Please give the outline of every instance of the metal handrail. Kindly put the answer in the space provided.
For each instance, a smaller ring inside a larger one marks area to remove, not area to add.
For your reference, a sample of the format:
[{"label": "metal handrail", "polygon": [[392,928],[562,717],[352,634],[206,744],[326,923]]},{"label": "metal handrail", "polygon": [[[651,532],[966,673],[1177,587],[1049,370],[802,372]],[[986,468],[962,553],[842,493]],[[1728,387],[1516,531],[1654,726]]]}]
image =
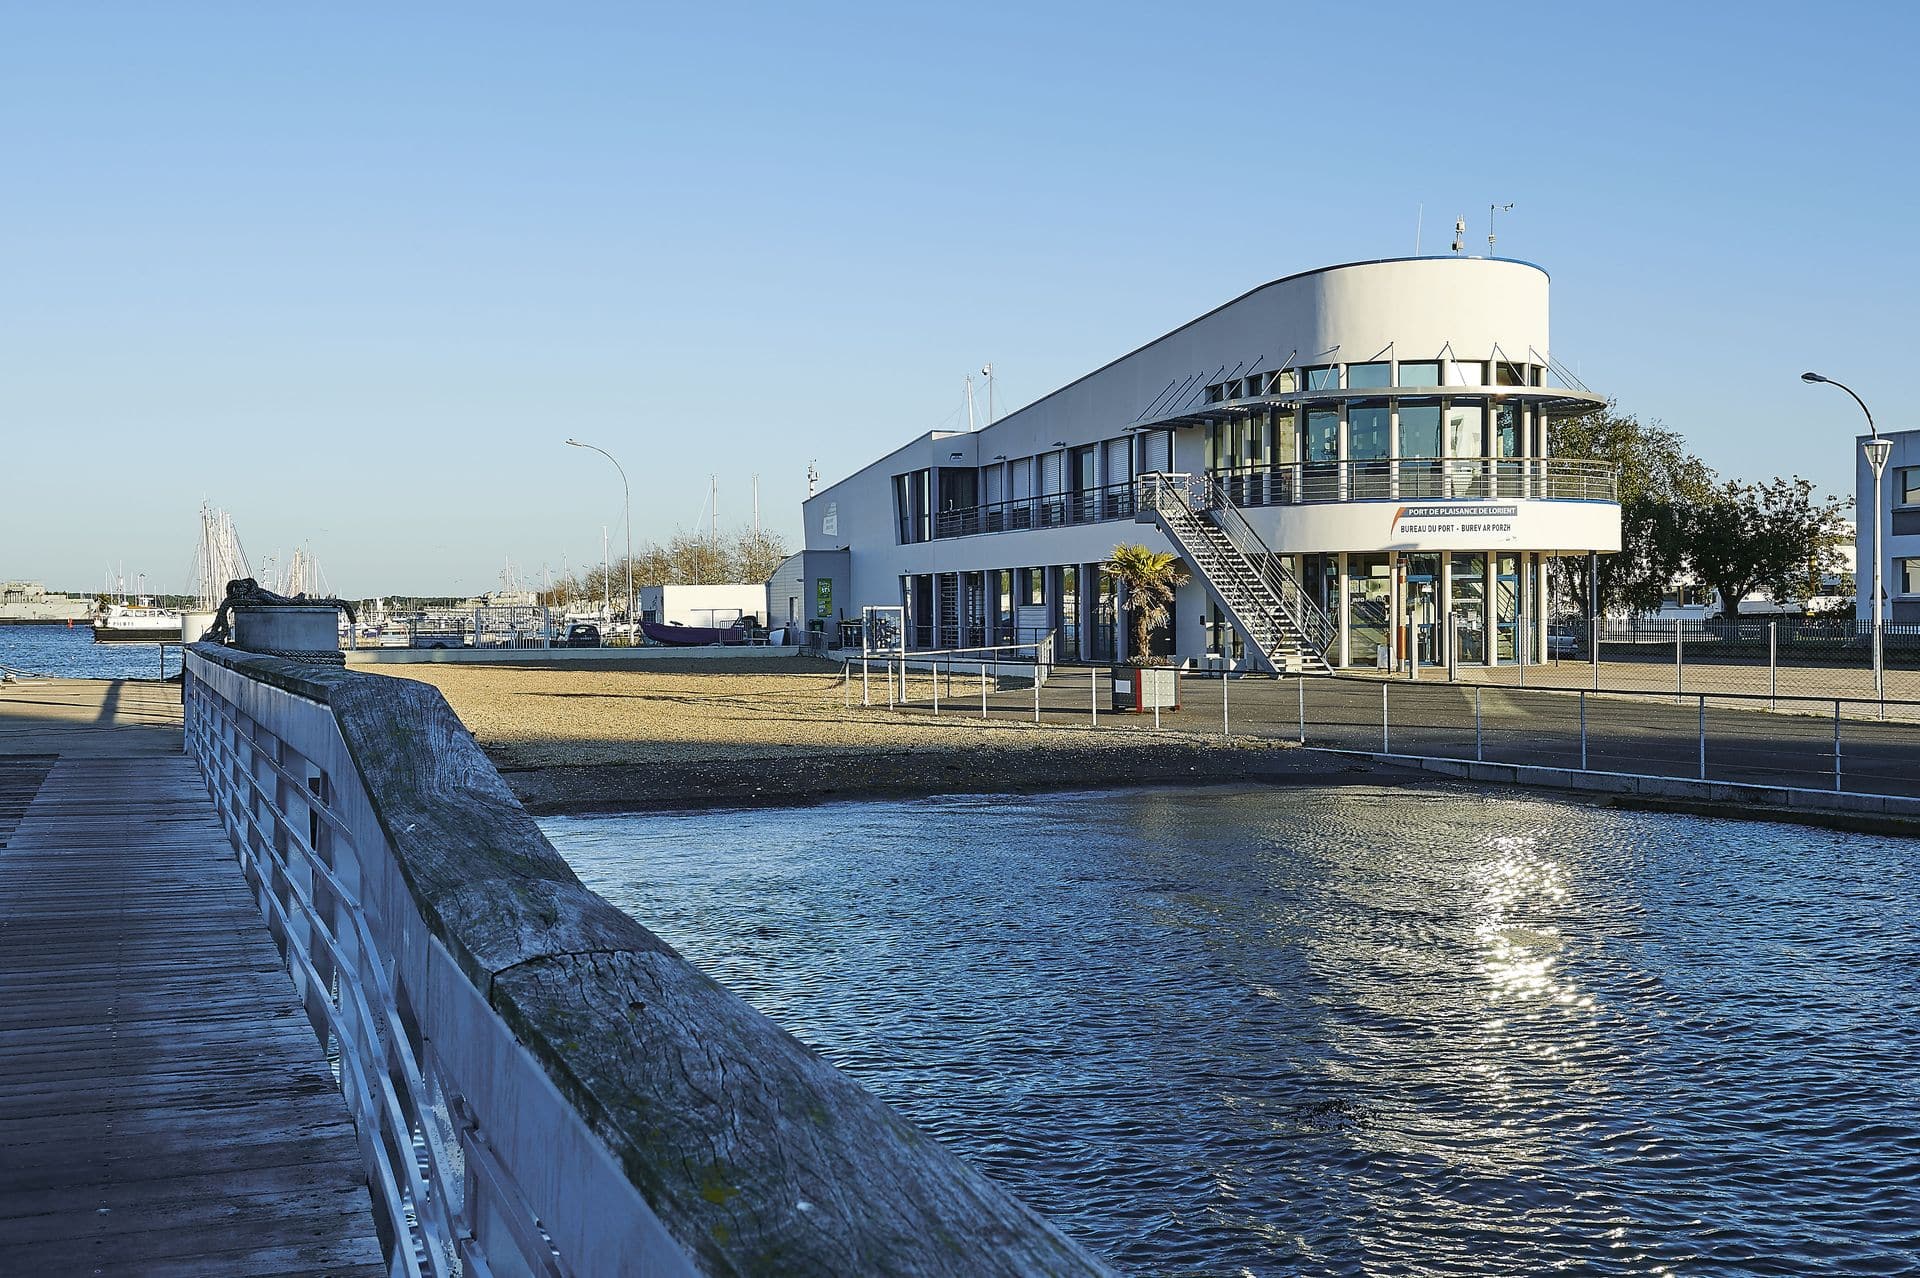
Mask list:
[{"label": "metal handrail", "polygon": [[990,533],[1066,526],[1132,518],[1135,513],[1134,483],[1130,480],[1077,491],[1040,494],[935,512],[931,522],[931,538],[942,539]]},{"label": "metal handrail", "polygon": [[1260,574],[1264,583],[1279,601],[1290,622],[1317,652],[1323,656],[1338,640],[1338,625],[1305,590],[1285,559],[1272,551],[1226,492],[1215,475],[1208,474],[1201,489],[1205,508],[1215,513],[1215,522]]},{"label": "metal handrail", "polygon": [[1211,475],[1151,474],[1141,477],[1142,501],[1166,516],[1199,521],[1202,510],[1214,513],[1211,522],[1248,564],[1269,596],[1269,603],[1248,596],[1229,581],[1214,582],[1217,591],[1235,590],[1249,613],[1277,609],[1284,621],[1319,659],[1337,642],[1338,628],[1327,614],[1306,592],[1285,561],[1270,550]]},{"label": "metal handrail", "polygon": [[1223,480],[1235,504],[1243,506],[1297,505],[1363,501],[1506,499],[1617,501],[1617,466],[1612,462],[1569,458],[1458,457],[1405,457],[1294,462],[1275,465],[1216,469],[1210,473]]}]

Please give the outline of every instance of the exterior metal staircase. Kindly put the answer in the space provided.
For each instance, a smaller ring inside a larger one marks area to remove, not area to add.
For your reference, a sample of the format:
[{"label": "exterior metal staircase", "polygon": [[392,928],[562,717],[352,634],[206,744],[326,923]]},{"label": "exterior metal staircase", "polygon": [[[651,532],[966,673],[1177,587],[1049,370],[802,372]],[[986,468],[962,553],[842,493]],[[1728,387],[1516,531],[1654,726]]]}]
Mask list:
[{"label": "exterior metal staircase", "polygon": [[1170,538],[1218,608],[1227,616],[1262,663],[1278,673],[1325,673],[1331,670],[1326,656],[1339,638],[1332,618],[1307,594],[1285,561],[1267,546],[1213,476],[1151,473],[1141,476],[1137,522],[1153,522]]}]

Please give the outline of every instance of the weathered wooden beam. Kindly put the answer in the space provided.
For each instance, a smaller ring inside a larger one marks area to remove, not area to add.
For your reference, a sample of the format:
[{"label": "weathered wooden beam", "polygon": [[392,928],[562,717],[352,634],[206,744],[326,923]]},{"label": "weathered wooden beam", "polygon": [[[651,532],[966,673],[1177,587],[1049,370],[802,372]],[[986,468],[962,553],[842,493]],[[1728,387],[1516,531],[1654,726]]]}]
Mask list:
[{"label": "weathered wooden beam", "polygon": [[1097,1259],[730,992],[703,975],[662,940],[583,885],[518,802],[435,688],[417,682],[271,658],[200,643],[195,654],[250,678],[329,707],[422,921],[616,1161],[677,1244],[702,1273],[734,1275],[1075,1275],[1107,1272]]}]

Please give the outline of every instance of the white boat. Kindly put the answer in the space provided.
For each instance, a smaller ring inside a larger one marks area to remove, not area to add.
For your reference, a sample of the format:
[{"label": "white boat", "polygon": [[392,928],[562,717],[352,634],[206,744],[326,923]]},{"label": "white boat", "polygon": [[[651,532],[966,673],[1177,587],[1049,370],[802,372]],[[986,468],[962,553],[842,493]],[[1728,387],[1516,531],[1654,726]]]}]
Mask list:
[{"label": "white boat", "polygon": [[141,641],[178,640],[181,636],[181,611],[156,605],[151,596],[137,596],[133,602],[117,602],[109,604],[105,612],[93,621],[94,641]]}]

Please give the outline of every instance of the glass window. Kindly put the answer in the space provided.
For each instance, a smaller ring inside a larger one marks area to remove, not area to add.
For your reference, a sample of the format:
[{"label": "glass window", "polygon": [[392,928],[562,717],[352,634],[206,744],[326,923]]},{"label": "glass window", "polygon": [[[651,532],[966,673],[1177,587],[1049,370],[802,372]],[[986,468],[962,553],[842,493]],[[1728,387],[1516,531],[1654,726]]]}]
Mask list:
[{"label": "glass window", "polygon": [[1913,505],[1920,504],[1920,466],[1900,468],[1896,473],[1896,482],[1894,488],[1896,503],[1904,505]]},{"label": "glass window", "polygon": [[1391,365],[1386,362],[1351,364],[1346,367],[1346,384],[1348,388],[1377,388],[1391,386]]},{"label": "glass window", "polygon": [[1454,360],[1447,367],[1446,385],[1469,386],[1486,385],[1486,366],[1484,362]]},{"label": "glass window", "polygon": [[1308,391],[1335,390],[1340,389],[1339,370],[1334,365],[1304,368],[1305,386]]},{"label": "glass window", "polygon": [[1348,458],[1355,460],[1374,460],[1388,458],[1390,446],[1390,409],[1385,401],[1359,401],[1349,405]]},{"label": "glass window", "polygon": [[1457,620],[1455,631],[1459,644],[1457,659],[1463,663],[1478,663],[1486,661],[1486,559],[1484,555],[1473,555],[1456,552],[1450,558],[1451,596],[1452,611]]},{"label": "glass window", "polygon": [[1272,419],[1272,443],[1270,455],[1276,464],[1291,464],[1299,459],[1299,451],[1297,409],[1289,407],[1275,410]]},{"label": "glass window", "polygon": [[1388,611],[1392,590],[1392,580],[1387,555],[1364,555],[1348,555],[1348,614],[1350,659],[1355,665],[1374,666],[1376,659],[1376,650],[1389,641]]},{"label": "glass window", "polygon": [[1442,456],[1441,441],[1441,409],[1438,401],[1428,400],[1401,401],[1398,408],[1400,436],[1399,456],[1405,458],[1436,458]]},{"label": "glass window", "polygon": [[1039,606],[1044,604],[1044,590],[1045,570],[1041,568],[1030,568],[1023,571],[1026,579],[1024,598],[1026,606]]},{"label": "glass window", "polygon": [[1480,457],[1485,455],[1484,432],[1485,411],[1481,401],[1449,401],[1446,407],[1446,455],[1450,457]]},{"label": "glass window", "polygon": [[1324,462],[1337,460],[1339,419],[1337,409],[1315,409],[1306,413],[1306,460],[1312,462]]},{"label": "glass window", "polygon": [[1401,386],[1426,387],[1441,385],[1440,374],[1440,365],[1438,361],[1416,362],[1403,362],[1399,364],[1398,384]]},{"label": "glass window", "polygon": [[1254,414],[1240,420],[1237,424],[1237,460],[1239,465],[1247,467],[1259,466],[1265,463],[1266,425],[1264,415]]},{"label": "glass window", "polygon": [[1521,412],[1518,405],[1510,402],[1497,402],[1495,408],[1495,427],[1496,455],[1500,457],[1516,457],[1521,455],[1520,437],[1521,427]]},{"label": "glass window", "polygon": [[1298,388],[1298,375],[1295,369],[1285,369],[1274,374],[1269,383],[1268,394],[1279,394],[1296,392]]},{"label": "glass window", "polygon": [[1900,583],[1900,593],[1911,596],[1920,594],[1920,558],[1906,558],[1898,561],[1899,571],[1896,576]]},{"label": "glass window", "polygon": [[1499,359],[1495,364],[1496,384],[1504,386],[1521,386],[1529,384],[1527,366]]}]

